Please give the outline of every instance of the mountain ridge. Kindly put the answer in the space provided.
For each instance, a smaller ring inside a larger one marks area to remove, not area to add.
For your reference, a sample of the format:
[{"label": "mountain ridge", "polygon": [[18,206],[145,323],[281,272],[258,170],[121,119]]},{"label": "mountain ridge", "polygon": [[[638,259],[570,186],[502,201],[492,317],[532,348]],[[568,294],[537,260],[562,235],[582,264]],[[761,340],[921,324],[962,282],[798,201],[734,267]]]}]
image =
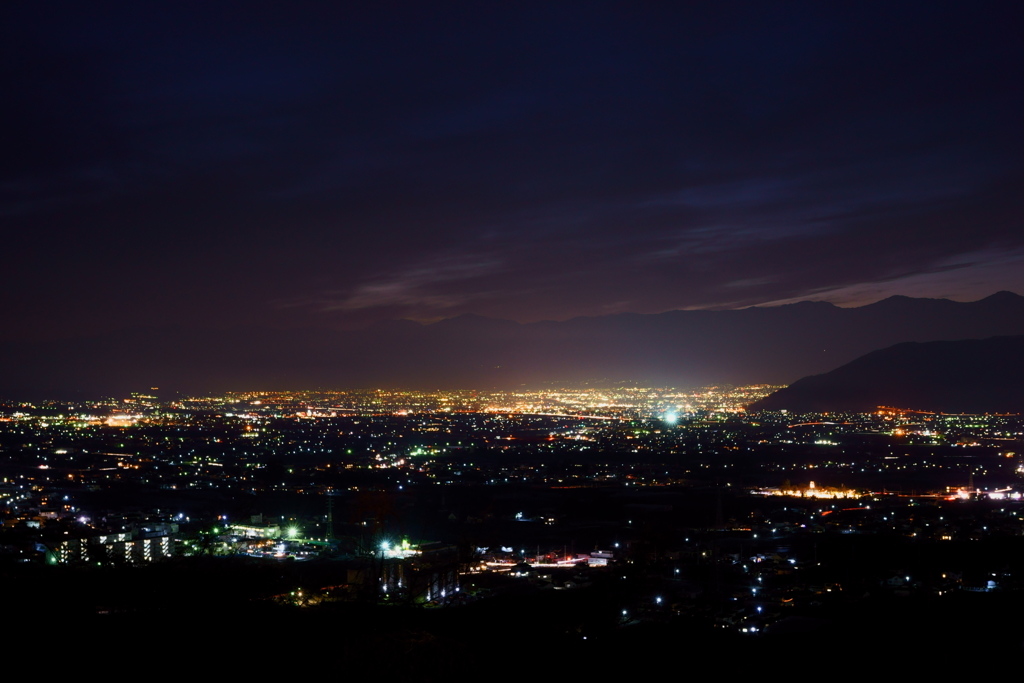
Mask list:
[{"label": "mountain ridge", "polygon": [[381,321],[363,329],[338,330],[323,326],[282,330],[254,327],[219,329],[186,327],[174,321],[163,327],[127,328],[98,335],[41,341],[0,341],[0,397],[13,399],[69,395],[120,395],[141,387],[166,386],[187,393],[315,387],[441,389],[530,387],[604,379],[611,383],[627,381],[654,386],[692,387],[714,384],[788,384],[806,376],[827,372],[869,352],[898,343],[1024,335],[1024,296],[1000,293],[975,302],[907,298],[897,301],[896,311],[875,304],[847,309],[825,302],[726,310],[677,310],[654,314],[617,314],[525,323],[469,314],[428,324],[407,320]]},{"label": "mountain ridge", "polygon": [[800,413],[823,412],[870,412],[881,406],[949,413],[1024,413],[1024,393],[1019,388],[1024,385],[1024,336],[998,336],[986,339],[948,340],[925,342],[905,342],[871,352],[829,372],[805,377],[749,406],[749,411],[784,410]]}]

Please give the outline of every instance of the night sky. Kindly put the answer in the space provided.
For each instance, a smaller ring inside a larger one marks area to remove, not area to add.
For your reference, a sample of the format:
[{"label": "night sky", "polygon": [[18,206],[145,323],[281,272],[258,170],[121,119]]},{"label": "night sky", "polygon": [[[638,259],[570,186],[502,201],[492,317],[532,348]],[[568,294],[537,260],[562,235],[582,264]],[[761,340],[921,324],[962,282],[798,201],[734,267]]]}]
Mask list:
[{"label": "night sky", "polygon": [[47,340],[141,326],[358,328],[389,317],[429,321],[471,313],[526,322],[625,312],[651,313],[684,308],[733,308],[808,299],[858,306],[894,294],[973,301],[1003,289],[1024,293],[1024,6],[1016,2],[698,3],[243,3],[6,3],[0,14],[3,138],[0,171],[3,310],[2,339]]}]

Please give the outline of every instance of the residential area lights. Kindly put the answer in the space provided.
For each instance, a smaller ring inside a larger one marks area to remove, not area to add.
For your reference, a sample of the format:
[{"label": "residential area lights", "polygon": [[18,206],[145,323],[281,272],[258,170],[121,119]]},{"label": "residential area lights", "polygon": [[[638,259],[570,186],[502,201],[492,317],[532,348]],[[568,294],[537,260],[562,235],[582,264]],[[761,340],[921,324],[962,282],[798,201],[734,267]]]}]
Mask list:
[{"label": "residential area lights", "polygon": [[[947,544],[1021,535],[1024,422],[1019,415],[958,416],[913,414],[896,411],[835,415],[747,414],[741,406],[769,389],[763,386],[685,391],[672,389],[575,389],[509,392],[262,392],[166,401],[0,404],[0,511],[11,542],[0,543],[0,554],[70,566],[108,562],[142,564],[179,556],[241,556],[260,562],[348,561],[388,573],[388,600],[400,599],[406,560],[424,570],[442,556],[420,537],[411,545],[400,517],[416,515],[449,545],[462,533],[495,539],[503,550],[468,557],[429,600],[456,595],[458,576],[543,583],[558,591],[586,585],[588,570],[635,580],[628,563],[652,528],[682,520],[691,500],[695,518],[677,526],[671,559],[659,552],[651,561],[664,563],[663,572],[635,594],[628,616],[665,615],[682,604],[693,580],[709,566],[745,567],[732,592],[752,613],[774,614],[781,582],[820,565],[811,534],[881,536]],[[94,492],[136,490],[175,502],[173,509],[96,510]],[[752,560],[753,547],[785,547],[793,537],[811,545],[806,556],[769,558],[771,575]],[[288,500],[286,514],[262,519],[261,506],[273,507]],[[728,553],[710,541],[720,535],[737,541]],[[579,530],[599,535],[581,547]],[[182,512],[177,501],[203,501]],[[929,581],[914,569],[914,585]]]}]

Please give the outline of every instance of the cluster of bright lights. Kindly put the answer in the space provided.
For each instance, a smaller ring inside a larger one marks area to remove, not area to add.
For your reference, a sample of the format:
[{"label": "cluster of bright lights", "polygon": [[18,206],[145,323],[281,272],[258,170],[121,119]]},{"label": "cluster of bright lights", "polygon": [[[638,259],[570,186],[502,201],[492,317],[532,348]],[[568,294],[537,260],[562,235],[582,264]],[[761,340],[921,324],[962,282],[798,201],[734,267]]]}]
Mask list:
[{"label": "cluster of bright lights", "polygon": [[988,492],[975,489],[976,490],[961,489],[957,491],[956,498],[963,500],[967,500],[976,497],[986,497],[991,500],[1012,500],[1016,501],[1021,500],[1022,494],[1009,488]]},{"label": "cluster of bright lights", "polygon": [[867,493],[866,492],[854,489],[840,489],[827,487],[821,488],[815,486],[814,482],[811,482],[810,486],[803,488],[792,488],[788,489],[770,488],[753,490],[752,493],[759,495],[765,495],[799,497],[821,499],[830,499],[859,498]]},{"label": "cluster of bright lights", "polygon": [[382,557],[386,559],[404,559],[419,554],[420,551],[412,548],[408,540],[404,540],[400,543],[392,543],[389,541],[382,541],[379,547]]}]

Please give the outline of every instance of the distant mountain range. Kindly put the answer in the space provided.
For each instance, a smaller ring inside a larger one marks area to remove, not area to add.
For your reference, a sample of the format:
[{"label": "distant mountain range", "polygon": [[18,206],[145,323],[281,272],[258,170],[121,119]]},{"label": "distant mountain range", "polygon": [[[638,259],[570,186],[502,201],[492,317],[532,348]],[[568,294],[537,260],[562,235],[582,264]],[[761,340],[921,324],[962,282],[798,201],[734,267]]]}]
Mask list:
[{"label": "distant mountain range", "polygon": [[748,410],[788,410],[792,412],[830,412],[834,411],[867,412],[882,406],[949,413],[1024,412],[1024,336],[973,340],[902,343],[867,354],[828,373],[806,377],[750,406]]},{"label": "distant mountain range", "polygon": [[892,297],[860,308],[841,308],[825,302],[805,302],[775,307],[714,311],[674,311],[658,314],[624,314],[525,324],[467,314],[428,325],[406,320],[385,321],[362,330],[302,329],[194,329],[174,326],[117,330],[101,336],[53,340],[44,343],[0,342],[0,398],[118,395],[159,385],[163,391],[199,392],[301,388],[513,388],[588,382],[598,386],[630,381],[639,385],[689,387],[714,384],[791,383],[799,378],[832,370],[869,352],[898,343],[1024,335],[1024,297],[1002,291],[977,302]]}]

